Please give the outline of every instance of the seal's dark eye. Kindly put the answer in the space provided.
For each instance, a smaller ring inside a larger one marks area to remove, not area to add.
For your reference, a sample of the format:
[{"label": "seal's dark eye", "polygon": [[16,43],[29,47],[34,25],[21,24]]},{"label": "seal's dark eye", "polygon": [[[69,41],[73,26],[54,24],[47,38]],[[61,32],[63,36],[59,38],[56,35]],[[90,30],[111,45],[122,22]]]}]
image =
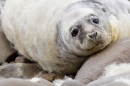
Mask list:
[{"label": "seal's dark eye", "polygon": [[78,29],[73,29],[73,31],[71,33],[72,37],[76,37],[78,35],[79,31]]},{"label": "seal's dark eye", "polygon": [[93,23],[98,24],[99,24],[99,19],[97,18],[93,18],[92,21]]}]

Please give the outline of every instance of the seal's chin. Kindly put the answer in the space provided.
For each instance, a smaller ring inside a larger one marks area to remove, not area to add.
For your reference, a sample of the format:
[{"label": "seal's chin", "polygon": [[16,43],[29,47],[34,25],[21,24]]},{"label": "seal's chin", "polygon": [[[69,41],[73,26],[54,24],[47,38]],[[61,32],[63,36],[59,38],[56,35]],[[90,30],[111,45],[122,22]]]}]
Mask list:
[{"label": "seal's chin", "polygon": [[80,45],[81,49],[87,50],[91,50],[95,48],[95,47],[99,47],[99,48],[105,44],[100,43],[102,42],[97,42],[93,43],[88,41],[88,42],[85,43]]},{"label": "seal's chin", "polygon": [[93,50],[96,51],[100,50],[104,48],[109,44],[109,40],[108,39],[96,40],[94,41],[96,42],[91,41],[86,39],[83,44],[80,44],[81,49],[89,51]]}]

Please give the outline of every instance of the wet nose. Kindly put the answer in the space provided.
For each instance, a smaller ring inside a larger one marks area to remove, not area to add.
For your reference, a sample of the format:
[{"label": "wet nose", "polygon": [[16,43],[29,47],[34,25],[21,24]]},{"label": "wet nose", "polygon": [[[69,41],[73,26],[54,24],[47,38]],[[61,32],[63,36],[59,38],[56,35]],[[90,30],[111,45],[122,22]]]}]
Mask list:
[{"label": "wet nose", "polygon": [[93,32],[88,34],[88,38],[91,39],[96,39],[98,35],[97,31],[95,31]]}]

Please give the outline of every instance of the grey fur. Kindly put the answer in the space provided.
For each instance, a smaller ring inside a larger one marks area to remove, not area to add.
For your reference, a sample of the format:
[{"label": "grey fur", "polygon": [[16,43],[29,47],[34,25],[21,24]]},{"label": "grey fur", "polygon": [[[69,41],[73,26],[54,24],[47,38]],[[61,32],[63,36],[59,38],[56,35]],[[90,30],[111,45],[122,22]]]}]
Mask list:
[{"label": "grey fur", "polygon": [[1,12],[3,7],[6,0],[0,0],[0,29],[1,27]]}]

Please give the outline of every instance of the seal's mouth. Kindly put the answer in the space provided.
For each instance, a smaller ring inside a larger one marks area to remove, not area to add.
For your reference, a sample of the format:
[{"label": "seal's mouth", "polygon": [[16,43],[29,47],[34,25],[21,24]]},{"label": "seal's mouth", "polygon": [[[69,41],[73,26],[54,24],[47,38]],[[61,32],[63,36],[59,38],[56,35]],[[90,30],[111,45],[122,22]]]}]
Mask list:
[{"label": "seal's mouth", "polygon": [[87,42],[81,45],[81,47],[80,45],[81,49],[87,50],[91,50],[95,48],[95,47],[98,48],[99,48],[104,45],[104,43],[100,41],[93,42],[89,41],[87,41]]},{"label": "seal's mouth", "polygon": [[88,50],[101,49],[105,47],[107,45],[105,43],[101,42],[97,42],[96,44],[89,49],[86,50]]}]

